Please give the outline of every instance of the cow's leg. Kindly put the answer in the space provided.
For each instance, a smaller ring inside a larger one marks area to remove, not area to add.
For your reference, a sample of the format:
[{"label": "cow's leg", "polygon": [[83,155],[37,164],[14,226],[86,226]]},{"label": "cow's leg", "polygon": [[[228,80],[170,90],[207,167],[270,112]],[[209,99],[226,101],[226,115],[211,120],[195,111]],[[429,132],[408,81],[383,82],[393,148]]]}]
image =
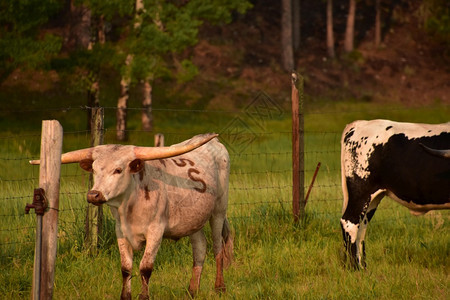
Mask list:
[{"label": "cow's leg", "polygon": [[216,273],[215,290],[218,292],[224,292],[226,291],[223,274],[223,260],[224,256],[223,247],[223,241],[222,232],[224,224],[225,216],[220,215],[216,216],[213,215],[210,221],[211,231],[212,229],[213,249],[214,255],[216,262]]},{"label": "cow's leg", "polygon": [[190,240],[192,245],[193,255],[193,265],[192,276],[190,281],[189,290],[190,295],[193,296],[198,292],[200,284],[201,276],[203,265],[206,255],[207,242],[203,230],[201,230],[191,235],[190,236]]},{"label": "cow's leg", "polygon": [[341,219],[341,225],[344,242],[344,246],[348,255],[350,256],[350,262],[353,267],[358,268],[366,268],[365,257],[365,250],[364,239],[368,224],[374,214],[377,207],[384,195],[385,190],[378,190],[360,198],[354,197],[359,193],[353,193],[353,191],[349,189],[349,199],[347,207]]},{"label": "cow's leg", "polygon": [[121,261],[121,268],[123,280],[123,285],[121,295],[121,299],[131,299],[131,283],[132,269],[133,251],[131,246],[128,241],[124,238],[118,238],[118,243]]},{"label": "cow's leg", "polygon": [[371,195],[371,199],[368,208],[366,212],[362,217],[360,224],[360,226],[356,240],[357,250],[360,254],[360,267],[366,268],[366,263],[365,244],[364,240],[368,224],[374,215],[377,208],[381,200],[384,196],[385,192],[384,190],[379,190]]},{"label": "cow's leg", "polygon": [[164,228],[158,225],[158,226],[150,226],[147,232],[146,241],[146,245],[145,249],[144,254],[140,263],[140,273],[141,277],[142,289],[138,299],[149,299],[148,288],[149,280],[151,276],[153,269],[155,259],[163,238]]}]

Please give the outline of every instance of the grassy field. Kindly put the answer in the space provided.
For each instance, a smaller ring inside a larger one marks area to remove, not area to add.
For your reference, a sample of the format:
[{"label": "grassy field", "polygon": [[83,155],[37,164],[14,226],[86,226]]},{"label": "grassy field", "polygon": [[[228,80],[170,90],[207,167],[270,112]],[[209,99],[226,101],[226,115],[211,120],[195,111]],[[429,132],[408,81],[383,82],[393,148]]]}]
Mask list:
[{"label": "grassy field", "polygon": [[[210,242],[198,299],[450,299],[450,293],[450,215],[448,211],[433,212],[423,217],[412,217],[407,210],[388,199],[383,200],[368,230],[366,246],[368,267],[367,271],[352,271],[343,267],[341,234],[339,223],[342,204],[339,171],[339,147],[340,133],[346,124],[356,119],[386,118],[401,121],[436,123],[449,121],[450,107],[438,104],[416,108],[368,103],[318,101],[308,103],[305,117],[306,183],[310,182],[314,170],[319,160],[322,165],[314,188],[308,201],[306,218],[297,224],[293,224],[291,209],[291,152],[289,111],[285,110],[274,116],[266,116],[258,121],[243,113],[203,112],[161,110],[155,112],[155,131],[165,133],[167,145],[183,140],[197,133],[211,131],[222,133],[221,140],[229,146],[232,163],[230,183],[229,218],[235,235],[234,262],[225,272],[227,292],[220,296],[213,291],[215,268]],[[33,189],[38,186],[38,168],[27,165],[28,160],[39,156],[40,133],[35,123],[51,115],[60,120],[65,129],[63,151],[89,146],[89,135],[81,129],[85,123],[84,110],[46,112],[46,116],[38,115],[30,116],[31,125],[25,125],[21,131],[6,115],[0,123],[3,133],[0,139],[0,257],[0,299],[30,299],[33,265],[35,215],[24,215],[25,204],[31,201]],[[83,246],[87,183],[88,176],[77,165],[65,165],[62,169],[58,250],[54,299],[117,299],[121,289],[120,261],[113,230],[114,222],[106,208],[105,229],[98,255],[90,255]],[[165,240],[158,254],[154,272],[151,279],[150,294],[154,299],[188,299],[187,289],[191,273],[192,259],[191,248],[187,238],[177,242]],[[139,131],[138,111],[130,113],[130,144],[152,145],[153,135]],[[113,126],[114,110],[106,110],[106,143],[115,143]],[[133,294],[136,299],[140,289],[138,265],[142,253],[136,253],[132,281]]]}]

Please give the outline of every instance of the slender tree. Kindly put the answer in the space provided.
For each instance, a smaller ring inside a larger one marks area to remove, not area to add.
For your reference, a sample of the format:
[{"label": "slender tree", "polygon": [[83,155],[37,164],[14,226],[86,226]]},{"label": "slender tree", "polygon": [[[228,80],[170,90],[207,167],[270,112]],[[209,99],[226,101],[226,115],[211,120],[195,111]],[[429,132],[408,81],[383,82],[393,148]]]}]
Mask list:
[{"label": "slender tree", "polygon": [[301,38],[301,30],[300,9],[300,0],[292,0],[292,9],[293,37],[293,46],[295,51],[299,50]]},{"label": "slender tree", "polygon": [[293,42],[292,15],[292,0],[282,0],[281,33],[282,62],[283,68],[286,71],[292,71],[294,68]]},{"label": "slender tree", "polygon": [[346,27],[344,45],[344,51],[347,53],[352,52],[354,49],[354,26],[355,22],[356,6],[356,0],[349,0],[349,8]]},{"label": "slender tree", "polygon": [[375,46],[378,47],[380,46],[381,42],[381,15],[380,0],[376,0],[375,7],[376,11],[375,24]]},{"label": "slender tree", "polygon": [[[120,83],[120,94],[117,105],[116,121],[116,136],[117,140],[122,141],[127,140],[127,135],[126,131],[127,125],[127,109],[129,97],[129,91],[132,78],[132,66],[134,58],[133,53],[128,53],[125,61],[124,68],[122,72],[122,77]],[[142,24],[143,15],[145,11],[144,6],[143,0],[136,0],[135,5],[134,28],[134,32],[139,32]]]},{"label": "slender tree", "polygon": [[326,38],[327,44],[327,52],[329,57],[331,58],[335,58],[334,40],[333,23],[333,1],[331,0],[327,0],[326,17],[327,15],[327,40]]}]

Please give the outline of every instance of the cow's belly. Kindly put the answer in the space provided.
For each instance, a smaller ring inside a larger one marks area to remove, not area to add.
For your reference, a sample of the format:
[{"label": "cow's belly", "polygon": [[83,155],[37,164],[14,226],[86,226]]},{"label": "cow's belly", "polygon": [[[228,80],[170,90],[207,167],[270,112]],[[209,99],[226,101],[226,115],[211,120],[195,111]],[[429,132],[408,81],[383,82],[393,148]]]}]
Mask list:
[{"label": "cow's belly", "polygon": [[208,194],[203,194],[201,195],[194,195],[172,201],[169,206],[168,225],[165,232],[165,237],[176,239],[186,236],[188,236],[202,228],[210,218],[215,206],[215,198]]},{"label": "cow's belly", "polygon": [[417,204],[411,201],[411,202],[406,201],[401,199],[391,191],[388,190],[386,193],[387,196],[404,206],[408,208],[413,215],[422,215],[426,213],[431,210],[437,210],[450,209],[450,202],[449,202],[442,204]]}]

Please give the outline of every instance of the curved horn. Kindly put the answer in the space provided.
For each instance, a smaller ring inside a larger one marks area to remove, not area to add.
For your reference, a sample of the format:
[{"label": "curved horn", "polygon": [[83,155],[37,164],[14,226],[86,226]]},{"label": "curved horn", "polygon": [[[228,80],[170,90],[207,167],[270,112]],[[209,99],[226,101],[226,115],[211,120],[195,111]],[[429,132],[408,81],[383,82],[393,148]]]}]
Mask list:
[{"label": "curved horn", "polygon": [[168,147],[134,147],[135,156],[140,159],[145,160],[161,159],[175,156],[183,154],[193,150],[201,146],[209,141],[214,138],[219,134],[211,133],[204,134],[195,136],[191,139],[185,144],[179,145],[175,145]]},{"label": "curved horn", "polygon": [[431,154],[439,157],[450,158],[450,149],[446,150],[438,150],[430,148],[422,144],[420,144],[427,152]]},{"label": "curved horn", "polygon": [[[87,149],[82,149],[69,152],[65,153],[61,155],[61,162],[62,164],[75,163],[79,162],[82,160],[88,159],[92,159],[93,148],[85,148]],[[40,164],[40,160],[31,160],[29,164],[36,165]]]}]

